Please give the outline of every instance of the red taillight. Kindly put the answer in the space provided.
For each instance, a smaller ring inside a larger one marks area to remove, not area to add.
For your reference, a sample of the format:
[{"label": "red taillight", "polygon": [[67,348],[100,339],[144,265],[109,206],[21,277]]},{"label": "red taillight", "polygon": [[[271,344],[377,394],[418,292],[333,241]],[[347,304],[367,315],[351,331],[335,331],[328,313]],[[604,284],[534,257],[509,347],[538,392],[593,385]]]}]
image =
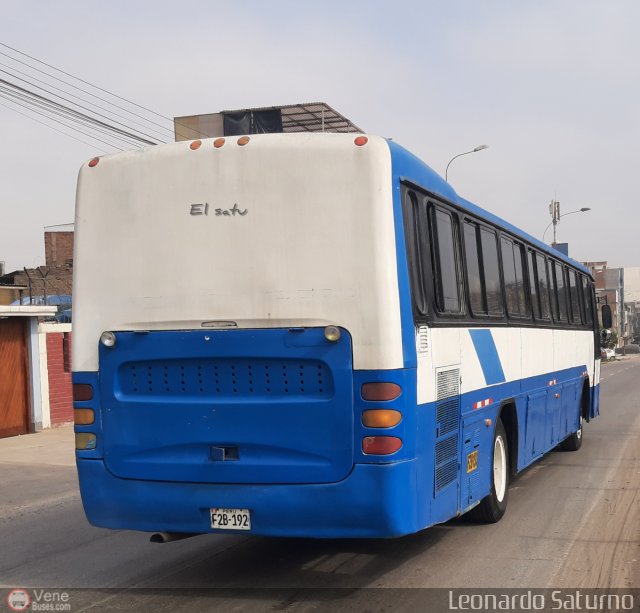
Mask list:
[{"label": "red taillight", "polygon": [[369,455],[389,455],[398,451],[402,446],[402,441],[400,438],[387,436],[375,436],[371,437],[366,437],[362,439],[362,452]]},{"label": "red taillight", "polygon": [[355,145],[359,146],[363,146],[364,145],[368,142],[368,138],[365,136],[359,136],[354,139],[354,141]]},{"label": "red taillight", "polygon": [[364,383],[361,389],[361,395],[364,400],[373,401],[387,401],[396,399],[401,395],[402,391],[401,387],[394,383],[380,382]]},{"label": "red taillight", "polygon": [[88,162],[88,166],[91,167],[95,167],[99,162],[99,158],[97,157],[95,157]]},{"label": "red taillight", "polygon": [[219,148],[223,146],[226,143],[225,138],[218,138],[214,140],[213,145],[215,148]]},{"label": "red taillight", "polygon": [[93,399],[93,387],[89,384],[81,384],[77,383],[73,385],[73,400],[82,402],[83,401],[87,401]]}]

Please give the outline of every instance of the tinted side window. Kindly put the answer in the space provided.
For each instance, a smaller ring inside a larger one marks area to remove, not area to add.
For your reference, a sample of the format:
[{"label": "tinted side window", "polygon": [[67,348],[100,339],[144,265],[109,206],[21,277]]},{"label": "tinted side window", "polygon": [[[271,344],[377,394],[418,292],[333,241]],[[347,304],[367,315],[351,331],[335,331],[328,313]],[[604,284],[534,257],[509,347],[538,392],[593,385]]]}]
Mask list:
[{"label": "tinted side window", "polygon": [[503,270],[507,310],[509,316],[515,316],[520,317],[526,315],[526,307],[523,280],[521,251],[520,246],[507,239],[502,238],[501,243]]},{"label": "tinted side window", "polygon": [[591,294],[591,285],[586,277],[580,274],[581,279],[581,283],[583,291],[584,304],[585,308],[585,323],[591,325],[593,324],[592,297]]},{"label": "tinted side window", "polygon": [[503,314],[503,301],[497,247],[497,241],[496,234],[491,230],[481,227],[480,232],[481,240],[483,269],[488,313],[495,316],[499,316]]},{"label": "tinted side window", "polygon": [[580,289],[577,282],[576,273],[574,270],[568,270],[570,294],[571,310],[571,319],[574,324],[582,324],[581,311],[581,302],[580,298],[581,294]]},{"label": "tinted side window", "polygon": [[464,229],[465,260],[471,310],[473,314],[479,314],[486,313],[486,309],[483,297],[479,258],[479,246],[477,238],[478,230],[477,225],[469,222],[464,222]]},{"label": "tinted side window", "polygon": [[434,276],[436,295],[436,300],[439,310],[446,313],[460,313],[460,286],[456,254],[456,250],[454,222],[451,214],[442,210],[433,208],[432,213],[432,243],[435,247]]},{"label": "tinted side window", "polygon": [[555,261],[553,266],[554,272],[554,279],[558,305],[557,318],[560,322],[565,322],[568,320],[567,313],[567,301],[566,290],[562,266]]},{"label": "tinted side window", "polygon": [[405,237],[412,294],[417,313],[426,314],[426,304],[421,263],[421,258],[419,242],[418,201],[415,192],[407,191],[404,203],[404,221]]},{"label": "tinted side window", "polygon": [[540,315],[542,319],[550,320],[549,284],[548,279],[547,265],[545,258],[540,254],[536,254],[536,267],[539,293],[540,303]]},{"label": "tinted side window", "polygon": [[529,281],[531,300],[534,318],[540,319],[540,308],[539,297],[537,287],[537,277],[535,263],[535,257],[533,252],[529,250],[528,253],[528,265]]}]

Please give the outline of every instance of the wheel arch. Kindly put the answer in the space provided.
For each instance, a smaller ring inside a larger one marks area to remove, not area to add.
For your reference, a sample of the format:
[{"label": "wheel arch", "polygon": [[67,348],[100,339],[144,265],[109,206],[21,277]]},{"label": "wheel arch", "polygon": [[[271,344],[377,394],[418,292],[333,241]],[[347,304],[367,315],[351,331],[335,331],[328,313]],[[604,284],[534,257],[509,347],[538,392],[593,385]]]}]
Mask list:
[{"label": "wheel arch", "polygon": [[510,398],[502,401],[498,415],[498,419],[502,421],[507,437],[508,450],[510,474],[515,475],[518,471],[519,432],[518,427],[518,419],[516,407],[516,402],[514,398]]},{"label": "wheel arch", "polygon": [[588,379],[585,379],[582,386],[581,399],[581,413],[582,417],[586,422],[590,422],[591,395],[591,388]]}]

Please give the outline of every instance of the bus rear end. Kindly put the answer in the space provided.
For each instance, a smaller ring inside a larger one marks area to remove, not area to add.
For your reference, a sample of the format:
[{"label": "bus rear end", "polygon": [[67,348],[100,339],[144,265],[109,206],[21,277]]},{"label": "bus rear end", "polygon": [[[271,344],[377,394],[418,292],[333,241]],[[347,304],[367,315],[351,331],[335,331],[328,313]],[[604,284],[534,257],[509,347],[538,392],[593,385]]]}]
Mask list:
[{"label": "bus rear end", "polygon": [[404,368],[396,237],[398,214],[394,215],[389,147],[383,139],[371,138],[360,147],[350,135],[278,135],[211,140],[174,144],[100,158],[81,168],[77,194],[74,287],[74,344],[73,359],[77,460],[83,503],[89,520],[95,525],[119,529],[185,533],[232,531],[295,536],[391,536],[415,531],[426,524],[426,509],[420,508],[415,441],[415,370]]}]

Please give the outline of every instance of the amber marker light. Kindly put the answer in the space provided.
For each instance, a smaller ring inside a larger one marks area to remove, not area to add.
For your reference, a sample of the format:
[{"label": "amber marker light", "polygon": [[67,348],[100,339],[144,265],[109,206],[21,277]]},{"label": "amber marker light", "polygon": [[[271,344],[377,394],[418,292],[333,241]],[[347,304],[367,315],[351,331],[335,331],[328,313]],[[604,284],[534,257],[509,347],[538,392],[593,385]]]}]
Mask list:
[{"label": "amber marker light", "polygon": [[402,415],[398,410],[376,409],[371,410],[367,410],[362,413],[362,422],[364,426],[372,428],[388,428],[397,425],[402,420]]},{"label": "amber marker light", "polygon": [[96,435],[91,433],[75,433],[75,446],[77,450],[88,450],[95,449],[97,444]]},{"label": "amber marker light", "polygon": [[368,455],[389,455],[398,451],[402,446],[402,441],[400,438],[387,436],[373,436],[371,437],[366,437],[362,439],[362,452]]},{"label": "amber marker light", "polygon": [[359,136],[354,139],[354,141],[355,145],[359,146],[363,146],[364,145],[368,142],[368,138],[365,136]]},{"label": "amber marker light", "polygon": [[243,146],[249,143],[250,139],[248,136],[242,136],[237,140],[237,144],[241,146]]},{"label": "amber marker light", "polygon": [[75,408],[74,411],[74,423],[77,425],[90,425],[94,423],[95,419],[95,415],[93,409],[84,408],[80,409]]},{"label": "amber marker light", "polygon": [[401,395],[402,391],[401,387],[395,383],[381,382],[364,383],[361,388],[361,394],[363,399],[369,401],[388,401],[396,399]]},{"label": "amber marker light", "polygon": [[99,163],[99,158],[97,157],[95,157],[88,162],[88,166],[93,168],[94,167]]},{"label": "amber marker light", "polygon": [[200,140],[195,140],[190,143],[190,149],[192,150],[196,150],[200,148],[202,144],[202,141]]},{"label": "amber marker light", "polygon": [[213,145],[216,148],[220,148],[226,143],[225,138],[218,138],[214,140]]}]

